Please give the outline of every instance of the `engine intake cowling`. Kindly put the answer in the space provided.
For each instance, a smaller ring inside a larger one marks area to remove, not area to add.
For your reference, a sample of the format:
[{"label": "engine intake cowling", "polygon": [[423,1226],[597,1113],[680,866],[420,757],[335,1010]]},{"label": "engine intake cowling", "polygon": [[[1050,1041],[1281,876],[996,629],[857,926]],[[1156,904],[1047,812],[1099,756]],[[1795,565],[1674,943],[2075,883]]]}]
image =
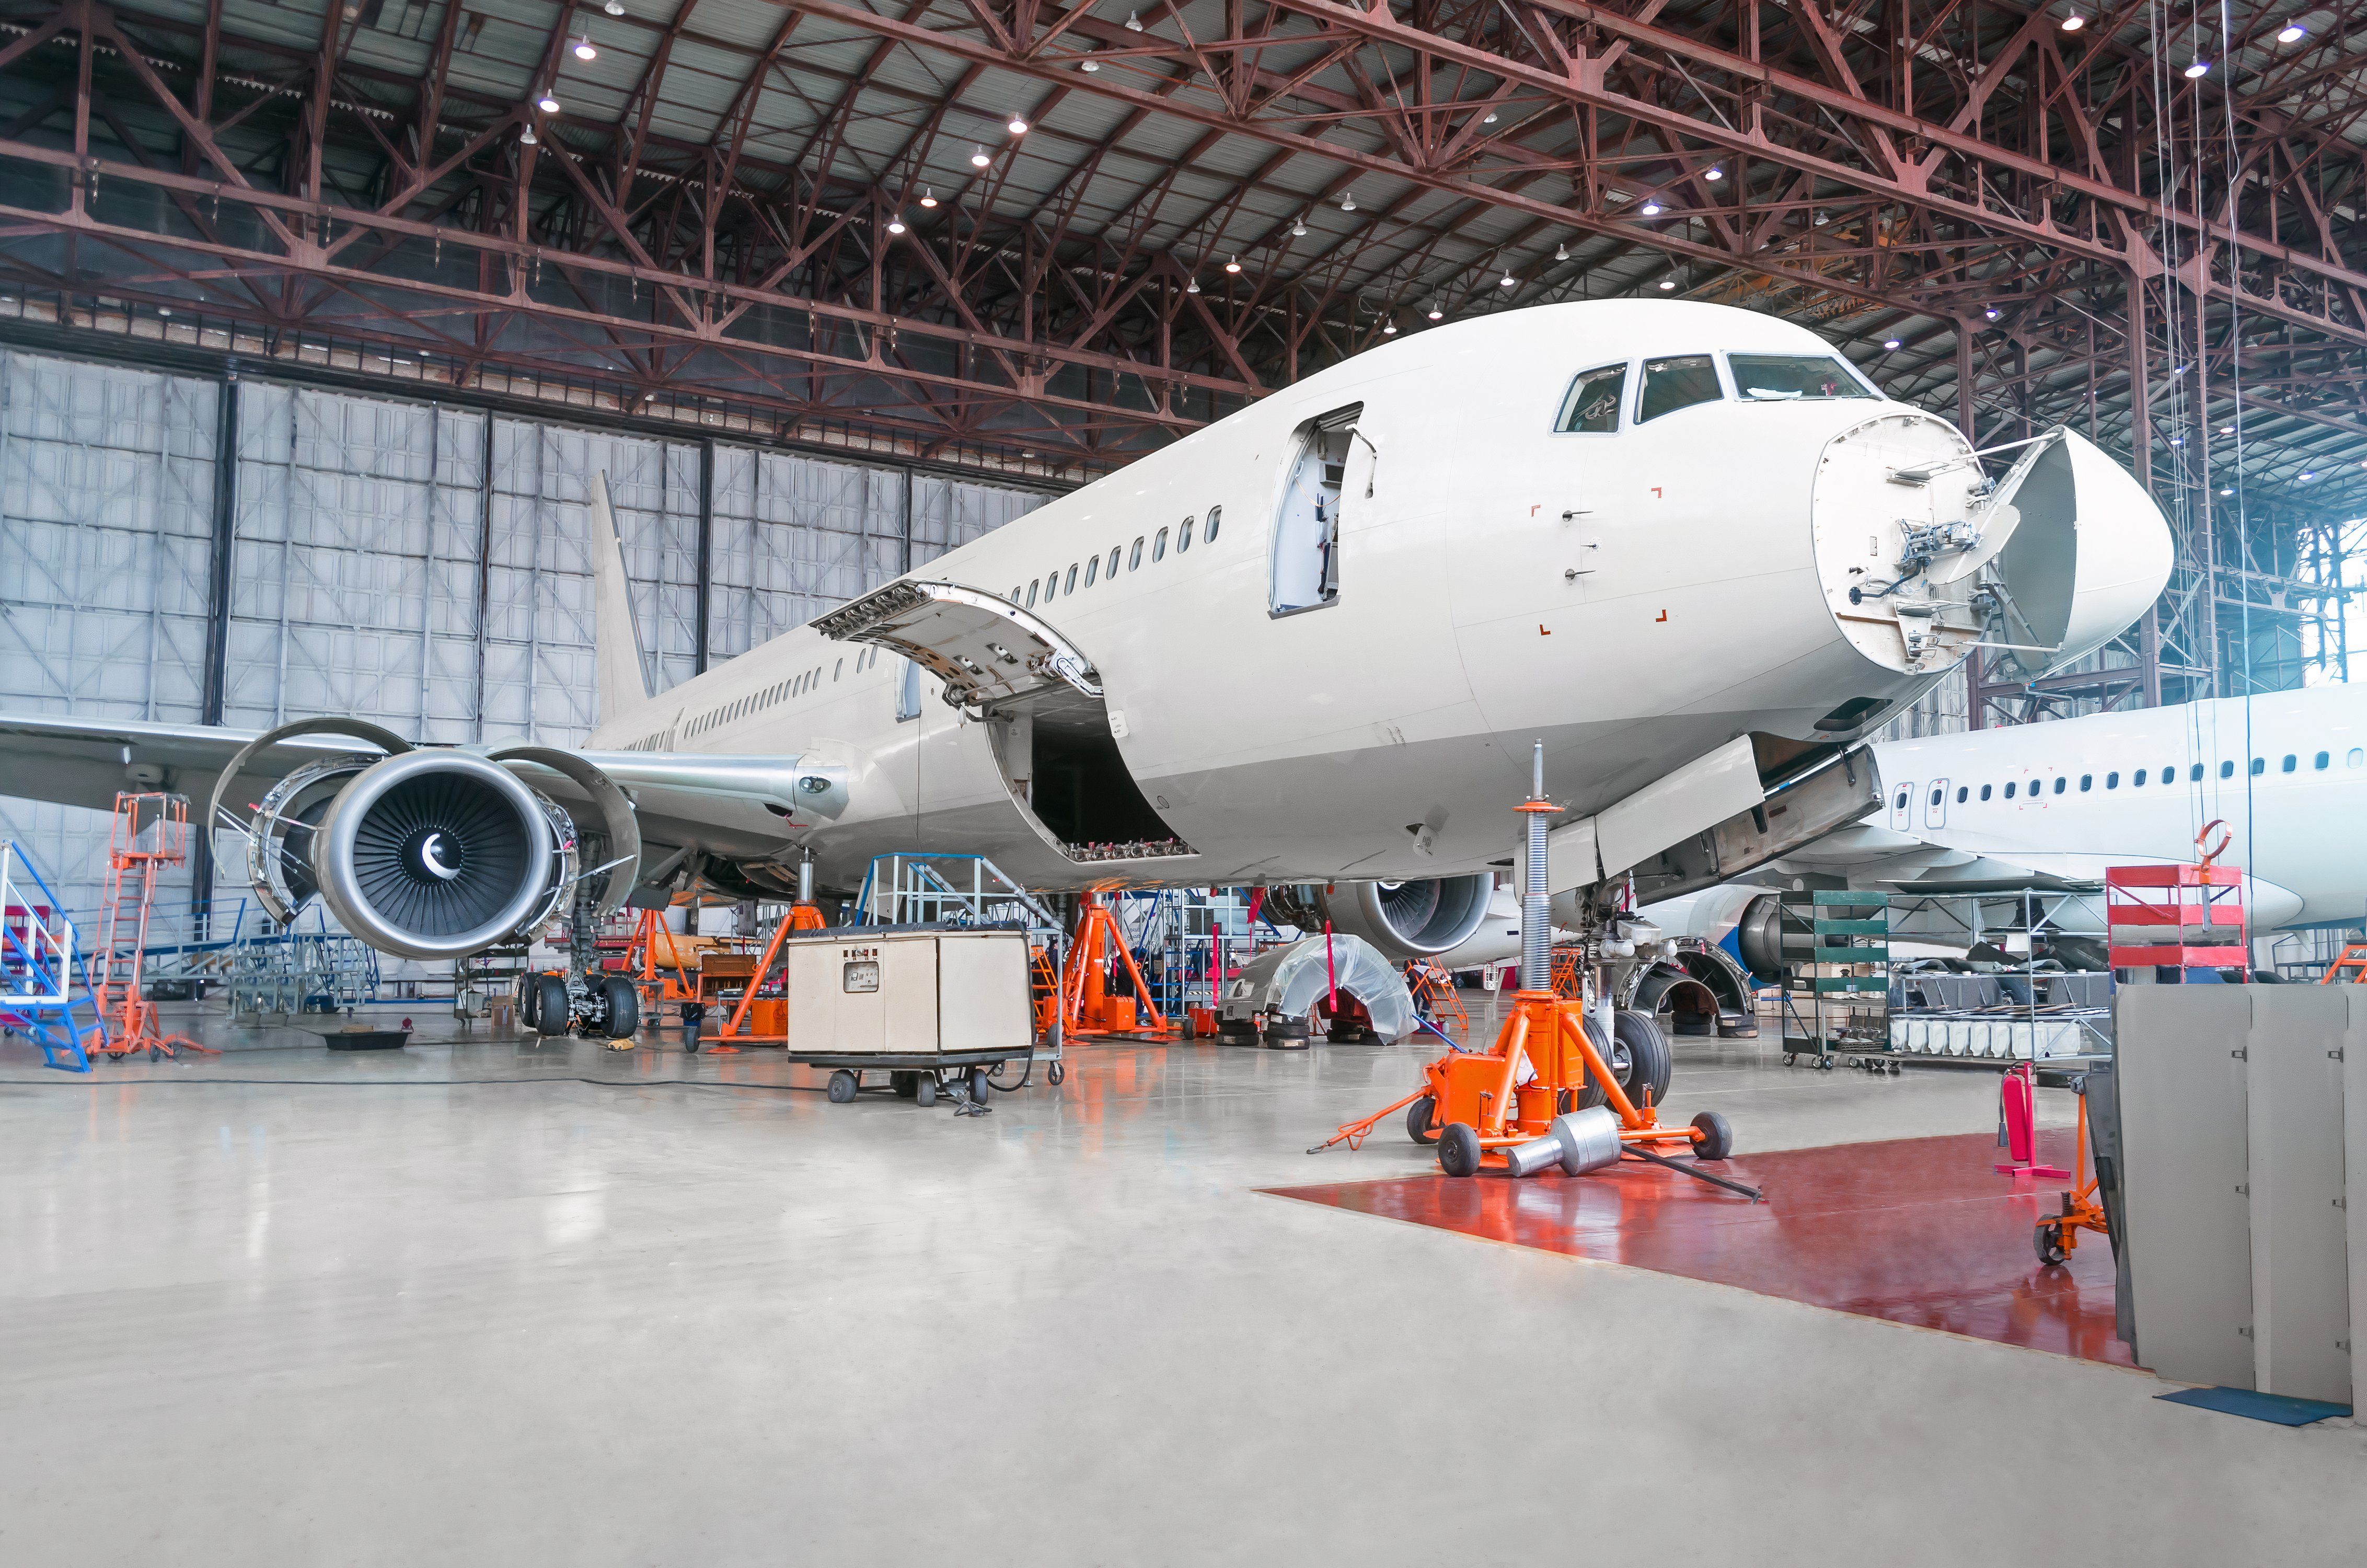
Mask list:
[{"label": "engine intake cowling", "polygon": [[1495,880],[1491,871],[1460,876],[1398,881],[1362,881],[1269,890],[1268,899],[1280,917],[1304,930],[1319,931],[1328,919],[1335,932],[1363,937],[1394,962],[1446,952],[1470,939],[1486,918]]},{"label": "engine intake cowling", "polygon": [[346,929],[384,951],[417,960],[465,957],[546,917],[573,878],[575,831],[567,816],[502,766],[470,753],[413,749],[366,767],[336,795],[311,837],[311,876],[331,913]]}]

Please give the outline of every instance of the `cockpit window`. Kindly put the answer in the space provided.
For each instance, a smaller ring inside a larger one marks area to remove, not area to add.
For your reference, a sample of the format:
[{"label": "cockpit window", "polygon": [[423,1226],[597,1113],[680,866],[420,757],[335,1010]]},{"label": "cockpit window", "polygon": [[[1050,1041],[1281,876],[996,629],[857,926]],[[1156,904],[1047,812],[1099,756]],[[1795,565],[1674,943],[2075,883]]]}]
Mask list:
[{"label": "cockpit window", "polygon": [[1803,399],[1868,398],[1875,395],[1840,361],[1831,356],[1813,355],[1793,356],[1733,354],[1728,357],[1738,392],[1744,401],[1787,401]]},{"label": "cockpit window", "polygon": [[1558,433],[1615,433],[1627,366],[1623,363],[1582,372],[1573,382],[1555,427]]},{"label": "cockpit window", "polygon": [[1638,425],[1681,409],[1721,399],[1723,394],[1713,360],[1709,355],[1696,355],[1646,360],[1637,417]]}]

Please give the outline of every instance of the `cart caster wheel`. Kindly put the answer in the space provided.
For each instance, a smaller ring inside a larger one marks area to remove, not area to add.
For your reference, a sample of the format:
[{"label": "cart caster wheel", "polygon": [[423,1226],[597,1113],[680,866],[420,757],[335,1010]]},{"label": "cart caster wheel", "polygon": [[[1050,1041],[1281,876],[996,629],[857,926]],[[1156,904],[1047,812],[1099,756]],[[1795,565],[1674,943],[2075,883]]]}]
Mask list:
[{"label": "cart caster wheel", "polygon": [[832,1103],[844,1104],[852,1102],[856,1096],[859,1080],[852,1071],[841,1069],[832,1073],[827,1084],[827,1096]]},{"label": "cart caster wheel", "polygon": [[917,1096],[919,1074],[909,1071],[897,1071],[890,1074],[890,1087],[898,1096],[910,1099]]},{"label": "cart caster wheel", "polygon": [[[924,1108],[934,1106],[938,1096],[938,1084],[934,1073],[918,1073],[913,1074],[911,1095],[918,1106]],[[847,1098],[854,1097],[851,1089]]]},{"label": "cart caster wheel", "polygon": [[968,1089],[972,1101],[982,1106],[987,1104],[991,1089],[990,1075],[986,1067],[982,1065],[974,1065],[968,1072]]},{"label": "cart caster wheel", "polygon": [[1435,1104],[1433,1096],[1426,1096],[1415,1101],[1409,1107],[1406,1120],[1406,1130],[1410,1140],[1418,1145],[1427,1147],[1438,1144],[1440,1135],[1434,1124]]},{"label": "cart caster wheel", "polygon": [[2041,1265],[2051,1267],[2062,1265],[2067,1259],[2067,1251],[2062,1244],[2060,1228],[2055,1221],[2042,1221],[2033,1228],[2033,1249]]},{"label": "cart caster wheel", "polygon": [[1449,1176],[1462,1177],[1474,1176],[1480,1167],[1481,1148],[1477,1131],[1466,1123],[1449,1124],[1440,1137],[1438,1160],[1442,1169]]},{"label": "cart caster wheel", "polygon": [[1065,1080],[1065,1067],[1063,1062],[1056,1061],[1048,1064],[1048,1074],[1049,1083],[1055,1086],[1060,1085]]},{"label": "cart caster wheel", "polygon": [[684,1048],[686,1053],[692,1055],[697,1055],[701,1047],[699,1038],[696,1033],[694,1025],[694,1031],[686,1035]]},{"label": "cart caster wheel", "polygon": [[1714,1111],[1704,1111],[1693,1119],[1691,1125],[1703,1134],[1695,1143],[1693,1151],[1696,1159],[1706,1161],[1725,1161],[1732,1153],[1734,1142],[1730,1125],[1721,1114]]}]

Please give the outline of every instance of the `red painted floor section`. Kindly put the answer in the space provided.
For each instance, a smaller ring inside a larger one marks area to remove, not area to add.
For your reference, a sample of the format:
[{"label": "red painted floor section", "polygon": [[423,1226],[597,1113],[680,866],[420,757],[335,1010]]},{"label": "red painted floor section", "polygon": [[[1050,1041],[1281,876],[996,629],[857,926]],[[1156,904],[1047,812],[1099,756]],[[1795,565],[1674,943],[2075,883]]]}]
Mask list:
[{"label": "red painted floor section", "polygon": [[[1631,1162],[1579,1178],[1421,1177],[1265,1189],[1281,1196],[1461,1232],[1467,1234],[1738,1287],[1772,1296],[2114,1365],[2133,1366],[2126,1346],[2113,1338],[2114,1276],[2109,1244],[2090,1234],[2062,1268],[2042,1268],[2032,1248],[2033,1229],[2043,1213],[2057,1212],[2065,1181],[2001,1177],[1990,1169],[2000,1153],[1991,1134],[1972,1134],[1781,1152],[1729,1161],[1719,1172],[1766,1191],[1759,1205],[1679,1175]],[[2074,1135],[2067,1129],[2041,1131],[2041,1161],[2071,1168]]]}]

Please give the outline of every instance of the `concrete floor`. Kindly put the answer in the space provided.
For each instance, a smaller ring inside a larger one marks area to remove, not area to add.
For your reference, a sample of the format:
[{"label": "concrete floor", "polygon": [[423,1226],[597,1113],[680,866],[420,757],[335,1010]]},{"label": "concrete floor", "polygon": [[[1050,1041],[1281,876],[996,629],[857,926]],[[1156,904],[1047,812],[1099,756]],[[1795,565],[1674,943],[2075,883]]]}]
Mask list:
[{"label": "concrete floor", "polygon": [[[767,1060],[504,1044],[418,1044],[397,1056],[335,1056],[309,1048],[100,1068],[94,1082],[40,1072],[19,1041],[0,1046],[0,1564],[758,1563],[1607,1562],[1625,1551],[1728,1563],[2356,1563],[2367,1555],[2367,1433],[2346,1421],[2293,1431],[2156,1402],[2152,1377],[1260,1195],[1259,1186],[1417,1173],[1428,1158],[1387,1131],[1356,1153],[1299,1151],[1411,1085],[1416,1049],[1078,1048],[1067,1086],[999,1096],[980,1119],[882,1098],[830,1106],[815,1075]],[[1784,1070],[1756,1046],[1687,1042],[1670,1109],[1722,1108],[1752,1150],[1988,1129],[1995,1078],[1931,1069],[1892,1078]]]}]

